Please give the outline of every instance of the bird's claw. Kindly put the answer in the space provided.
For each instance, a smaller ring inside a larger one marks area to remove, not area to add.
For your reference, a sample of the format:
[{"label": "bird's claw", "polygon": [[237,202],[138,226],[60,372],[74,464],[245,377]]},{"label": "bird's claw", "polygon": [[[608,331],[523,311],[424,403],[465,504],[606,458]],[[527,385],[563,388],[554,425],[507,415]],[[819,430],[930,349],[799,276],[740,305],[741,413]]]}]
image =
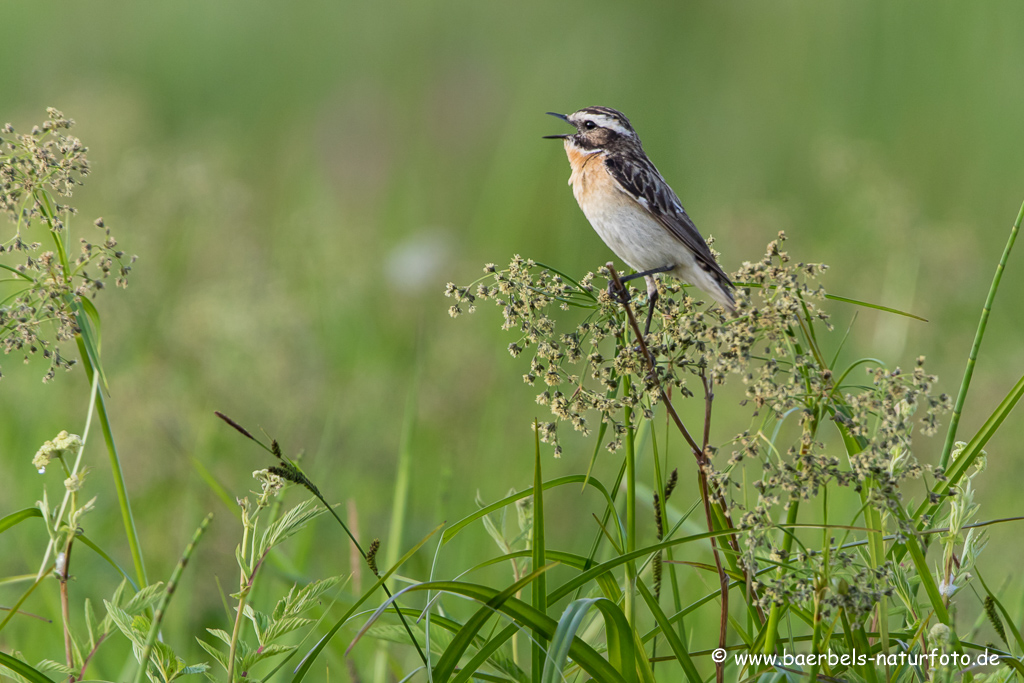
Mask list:
[{"label": "bird's claw", "polygon": [[609,296],[612,300],[624,305],[630,302],[631,299],[624,285],[617,286],[615,280],[609,280],[607,291]]}]

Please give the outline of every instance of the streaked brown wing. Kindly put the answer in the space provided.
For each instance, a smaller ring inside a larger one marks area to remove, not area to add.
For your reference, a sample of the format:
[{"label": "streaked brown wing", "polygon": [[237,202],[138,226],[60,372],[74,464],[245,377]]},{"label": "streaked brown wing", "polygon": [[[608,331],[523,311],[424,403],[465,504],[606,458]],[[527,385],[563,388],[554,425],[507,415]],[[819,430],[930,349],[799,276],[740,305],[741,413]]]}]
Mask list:
[{"label": "streaked brown wing", "polygon": [[702,266],[731,288],[732,284],[727,275],[715,260],[707,245],[675,194],[647,158],[609,156],[605,158],[604,163],[619,185],[690,249]]}]

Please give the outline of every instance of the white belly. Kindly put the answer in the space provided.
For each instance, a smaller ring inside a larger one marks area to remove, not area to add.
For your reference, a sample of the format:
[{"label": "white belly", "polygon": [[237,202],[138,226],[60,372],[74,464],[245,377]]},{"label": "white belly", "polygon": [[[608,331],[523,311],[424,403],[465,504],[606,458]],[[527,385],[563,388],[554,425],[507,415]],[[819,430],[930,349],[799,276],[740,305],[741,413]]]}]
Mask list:
[{"label": "white belly", "polygon": [[581,209],[597,233],[615,254],[636,271],[643,271],[673,265],[684,271],[690,270],[695,264],[695,260],[689,249],[666,228],[638,205],[626,197],[626,201],[580,202]]}]

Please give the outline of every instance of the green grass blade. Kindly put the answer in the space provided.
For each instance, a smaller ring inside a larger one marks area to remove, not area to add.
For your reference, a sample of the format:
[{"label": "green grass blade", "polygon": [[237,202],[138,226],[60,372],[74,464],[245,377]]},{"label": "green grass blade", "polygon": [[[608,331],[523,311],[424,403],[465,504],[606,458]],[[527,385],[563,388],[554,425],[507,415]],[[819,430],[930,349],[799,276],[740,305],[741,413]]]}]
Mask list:
[{"label": "green grass blade", "polygon": [[1002,665],[1003,664],[1017,673],[1019,677],[1024,677],[1024,664],[1019,660],[1012,657],[1001,657],[999,661]]},{"label": "green grass blade", "polygon": [[[20,272],[16,268],[9,266],[5,264],[0,264],[0,269],[5,270],[18,277],[19,277],[28,282],[33,282],[33,278],[24,273]],[[10,280],[4,280],[7,281],[15,281],[12,279]]]},{"label": "green grass blade", "polygon": [[1003,616],[1004,623],[1010,630],[1016,644],[1020,651],[1024,652],[1024,639],[1016,625],[1014,620],[998,598],[989,588],[978,571],[978,577],[986,594],[991,597],[996,607]]},{"label": "green grass blade", "polygon": [[877,310],[884,312],[891,313],[923,322],[929,322],[926,318],[904,311],[890,307],[832,294],[826,294],[827,299],[851,304],[866,308]]},{"label": "green grass blade", "polygon": [[79,342],[79,348],[85,362],[87,355],[89,361],[85,366],[88,374],[91,378],[93,367],[99,374],[102,385],[109,393],[109,386],[100,359],[99,325],[100,321],[98,312],[91,302],[83,299],[80,312],[75,313],[79,329],[79,333],[76,338]]},{"label": "green grass blade", "polygon": [[594,579],[598,576],[630,562],[646,557],[660,550],[680,545],[717,538],[735,533],[731,530],[718,530],[669,540],[628,552],[596,565],[574,577],[561,586],[553,590],[548,596],[549,604],[553,603]]},{"label": "green grass blade", "polygon": [[[914,319],[923,322],[928,322],[928,320],[918,315],[897,309],[856,299],[841,296],[833,294],[826,294],[825,298],[831,300],[851,304],[862,307],[890,313]],[[765,286],[759,283],[735,282],[736,287],[746,287],[759,289]],[[769,284],[769,288],[775,289],[777,286]]]},{"label": "green grass blade", "polygon": [[[932,492],[942,495],[946,493],[950,487],[956,485],[972,466],[986,444],[1000,427],[1003,422],[1024,395],[1024,376],[1022,376],[959,455],[956,461],[946,474],[947,480],[936,485]],[[920,520],[923,513],[933,517],[942,503],[931,504],[923,502],[914,518]]]},{"label": "green grass blade", "polygon": [[599,608],[604,618],[609,664],[620,673],[626,683],[637,683],[637,660],[632,631],[624,613],[617,605],[605,598],[575,600],[566,609],[558,623],[544,667],[541,683],[561,683],[566,660],[575,635],[588,611],[593,607]]},{"label": "green grass blade", "polygon": [[120,574],[137,593],[139,588],[131,576],[127,574],[123,568],[101,548],[83,534],[78,536],[76,540],[87,546],[102,558]]},{"label": "green grass blade", "polygon": [[685,646],[673,628],[667,616],[661,608],[657,600],[642,581],[637,581],[637,588],[650,609],[661,632],[683,670],[686,679],[692,683],[702,683],[702,680]]},{"label": "green grass blade", "polygon": [[32,518],[42,518],[42,512],[37,508],[28,508],[12,513],[0,519],[0,534],[23,521]]},{"label": "green grass blade", "polygon": [[[554,565],[547,565],[531,573],[495,595],[476,611],[457,633],[434,668],[432,678],[435,683],[446,683],[451,677],[462,656],[476,637],[488,619],[493,616],[500,607],[518,592],[535,581]],[[361,633],[384,611],[381,607],[367,623]]]},{"label": "green grass blade", "polygon": [[0,651],[0,665],[2,665],[33,683],[54,683],[53,681],[26,663]]},{"label": "green grass blade", "polygon": [[3,631],[6,626],[19,612],[21,607],[41,583],[49,577],[46,573],[54,568],[51,563],[47,572],[41,572],[40,574],[32,584],[7,611],[6,615],[0,623],[0,631]]},{"label": "green grass blade", "polygon": [[[96,408],[108,454],[124,528],[131,552],[138,585],[145,586],[149,584],[147,577],[140,543],[126,487],[118,453],[114,440],[108,414],[106,410],[106,402],[103,392],[96,392]],[[82,336],[78,334],[77,338],[81,359],[88,377],[94,377],[94,368],[89,349]]]},{"label": "green grass blade", "polygon": [[349,609],[305,656],[295,670],[292,679],[292,683],[298,683],[303,680],[317,658],[334,636],[367,599],[376,592],[394,572],[406,562],[435,534],[442,528],[443,524],[436,527],[400,558],[398,562],[383,574],[379,578]]},{"label": "green grass blade", "polygon": [[[484,644],[452,681],[452,683],[469,683],[471,679],[484,676],[478,670],[506,641],[519,631],[519,627],[515,624],[510,624],[496,635],[487,640]],[[528,680],[526,673],[520,671],[521,675],[513,675],[516,680],[524,683]],[[438,617],[435,615],[431,617],[432,623]]]},{"label": "green grass blade", "polygon": [[987,325],[988,320],[995,297],[1011,251],[1024,217],[1024,203],[1021,208],[1015,221],[997,267],[984,305],[959,392],[955,403],[939,465],[946,468],[955,440],[958,426],[969,387],[973,376],[974,368]]},{"label": "green grass blade", "polygon": [[[575,638],[568,654],[583,670],[597,681],[612,683],[625,683],[622,675],[594,649],[578,638]],[[530,604],[511,596],[496,609],[509,617],[523,629],[538,630],[548,639],[553,637],[558,623],[546,615],[535,610]],[[499,591],[486,586],[455,581],[433,581],[412,585],[394,595],[393,600],[407,593],[417,591],[442,591],[470,598],[484,604],[498,596]],[[388,605],[384,604],[378,611],[382,613]]]}]

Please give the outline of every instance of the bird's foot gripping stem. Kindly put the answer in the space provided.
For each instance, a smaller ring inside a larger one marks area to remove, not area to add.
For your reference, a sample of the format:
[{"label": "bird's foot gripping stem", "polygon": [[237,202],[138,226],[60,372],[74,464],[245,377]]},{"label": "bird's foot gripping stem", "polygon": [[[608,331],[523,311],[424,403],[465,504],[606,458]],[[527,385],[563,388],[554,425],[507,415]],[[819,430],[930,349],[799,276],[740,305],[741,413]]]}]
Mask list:
[{"label": "bird's foot gripping stem", "polygon": [[615,279],[610,279],[608,283],[607,291],[610,298],[614,301],[620,304],[625,305],[631,301],[631,297],[625,284],[617,283]]}]

